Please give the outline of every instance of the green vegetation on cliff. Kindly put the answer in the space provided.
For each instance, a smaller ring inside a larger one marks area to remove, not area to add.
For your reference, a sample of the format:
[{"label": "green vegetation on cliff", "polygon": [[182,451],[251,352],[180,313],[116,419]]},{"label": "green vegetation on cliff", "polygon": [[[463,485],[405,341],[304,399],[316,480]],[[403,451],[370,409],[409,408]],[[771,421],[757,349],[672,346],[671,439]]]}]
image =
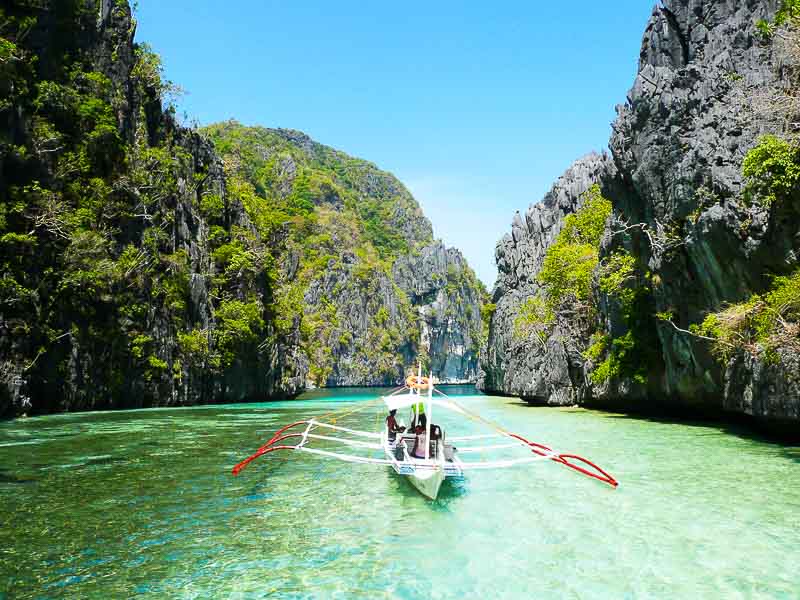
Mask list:
[{"label": "green vegetation on cliff", "polygon": [[[162,80],[160,59],[145,46],[132,43],[135,25],[126,2],[114,2],[107,13],[96,1],[46,3],[14,2],[0,10],[0,122],[0,354],[0,412],[140,405],[204,400],[212,389],[219,400],[227,397],[224,381],[232,372],[267,359],[266,349],[276,341],[270,283],[274,260],[271,247],[258,242],[259,231],[239,220],[225,195],[216,158],[199,137],[178,127],[161,103],[173,86]],[[213,264],[209,263],[207,240],[213,244]],[[263,233],[275,225],[256,221]],[[242,387],[236,397],[250,395]]]},{"label": "green vegetation on cliff", "polygon": [[767,293],[754,295],[745,302],[732,304],[722,310],[708,315],[700,326],[694,325],[689,328],[693,333],[714,339],[712,344],[715,354],[725,360],[729,359],[735,351],[743,349],[755,355],[762,355],[770,362],[779,361],[778,350],[782,349],[800,353],[800,271],[796,271],[793,275],[786,277],[776,277]]},{"label": "green vegetation on cliff", "polygon": [[752,201],[758,202],[768,207],[777,202],[789,202],[797,197],[800,192],[800,149],[796,142],[783,139],[773,135],[763,137],[756,146],[747,153],[742,165],[742,174],[747,180],[746,197]]},{"label": "green vegetation on cliff", "polygon": [[598,263],[600,242],[604,231],[606,222],[611,213],[611,203],[602,196],[599,186],[595,185],[584,194],[583,205],[577,212],[566,216],[563,227],[554,243],[547,251],[538,279],[544,288],[548,306],[556,309],[565,299],[570,298],[582,305],[590,305],[590,300],[592,275]]},{"label": "green vegetation on cliff", "polygon": [[768,21],[763,19],[756,22],[756,28],[759,33],[766,37],[772,37],[775,33],[776,29],[784,26],[790,23],[795,22],[800,18],[800,0],[783,0],[779,9],[777,12],[773,21]]},{"label": "green vegetation on cliff", "polygon": [[565,217],[562,229],[545,254],[542,267],[537,278],[543,292],[542,296],[531,296],[523,302],[514,321],[514,336],[521,339],[532,336],[543,345],[556,321],[556,311],[566,303],[574,304],[579,312],[590,318],[593,311],[591,292],[592,275],[598,265],[600,241],[607,220],[611,213],[611,204],[602,196],[599,186],[593,186],[584,194],[581,208],[576,212]]},{"label": "green vegetation on cliff", "polygon": [[[521,338],[533,335],[541,345],[545,344],[560,314],[569,314],[567,327],[581,327],[580,323],[586,323],[587,330],[595,332],[585,355],[595,366],[591,374],[592,380],[597,384],[624,377],[631,378],[640,383],[645,384],[653,335],[646,314],[647,298],[650,290],[647,277],[639,277],[635,257],[623,250],[616,250],[600,261],[600,244],[613,210],[610,201],[603,197],[599,186],[595,185],[585,192],[580,209],[565,217],[563,226],[555,241],[547,250],[537,279],[543,290],[543,295],[530,297],[522,304],[514,322],[514,334]],[[597,313],[597,298],[594,292],[599,292],[615,305],[627,324],[627,331],[617,338],[603,332],[603,326],[595,322]]]},{"label": "green vegetation on cliff", "polygon": [[638,265],[635,257],[626,250],[617,249],[604,259],[599,269],[597,288],[615,308],[622,319],[627,331],[622,335],[596,334],[585,356],[598,366],[590,373],[593,383],[602,383],[615,379],[628,378],[642,385],[646,384],[648,373],[656,359],[657,338],[654,319],[648,312],[652,301],[651,292],[650,272]]},{"label": "green vegetation on cliff", "polygon": [[547,337],[550,328],[555,322],[555,312],[545,299],[539,296],[530,296],[520,307],[514,322],[514,335],[518,338],[525,338],[533,334],[540,343],[544,343]]},{"label": "green vegetation on cliff", "polygon": [[[282,324],[301,321],[302,346],[310,360],[310,377],[317,385],[324,385],[333,373],[337,357],[347,353],[367,370],[359,376],[390,376],[403,367],[404,359],[398,350],[405,344],[416,344],[419,338],[417,316],[405,294],[395,286],[391,276],[394,260],[414,252],[432,241],[432,231],[416,202],[398,180],[369,163],[316,143],[298,131],[246,127],[234,121],[207,126],[202,132],[210,138],[225,161],[230,196],[241,201],[251,221],[257,224],[263,240],[281,233],[288,258],[270,265],[269,276],[275,287],[276,311]],[[360,310],[372,325],[354,340],[352,323],[347,320],[347,311]],[[223,238],[213,253],[238,258],[242,251]],[[388,294],[397,300],[392,316],[384,300]]]},{"label": "green vegetation on cliff", "polygon": [[[743,349],[772,363],[780,362],[780,351],[800,352],[800,269],[787,276],[773,276],[770,288],[761,293],[754,294],[745,301],[726,305],[722,309],[708,314],[701,324],[692,324],[689,329],[691,333],[711,340],[713,353],[726,363],[734,353]],[[763,137],[746,155],[742,167],[742,173],[748,182],[745,192],[746,199],[795,218],[800,214],[800,150],[794,141],[771,135]]]},{"label": "green vegetation on cliff", "polygon": [[[316,230],[336,228],[350,247],[364,247],[368,254],[376,253],[381,260],[390,261],[432,240],[432,232],[417,203],[399,181],[370,163],[316,143],[300,132],[289,130],[273,130],[257,127],[246,127],[234,121],[207,126],[203,131],[214,143],[217,150],[227,161],[230,173],[252,185],[255,193],[266,202],[265,207],[278,218],[292,218],[293,230],[303,232],[303,226],[321,225]],[[342,223],[319,223],[319,216],[327,211],[336,210],[341,214]],[[314,246],[330,246],[330,237],[317,240]]]},{"label": "green vegetation on cliff", "polygon": [[[430,351],[432,364],[459,348],[475,376],[481,336],[480,306],[485,294],[461,255],[434,241],[431,226],[408,191],[397,179],[366,162],[316,143],[298,131],[248,128],[232,122],[209,126],[201,133],[183,128],[164,104],[176,88],[162,78],[161,59],[146,46],[134,43],[135,22],[126,0],[70,0],[63,2],[10,1],[0,12],[0,414],[257,399],[296,394],[307,384],[393,384],[431,339],[447,345]],[[432,318],[434,302],[444,313],[439,320]]]},{"label": "green vegetation on cliff", "polygon": [[542,287],[543,295],[530,297],[522,304],[514,323],[514,335],[521,338],[533,335],[543,343],[547,337],[549,329],[556,322],[556,311],[565,303],[573,304],[589,318],[594,311],[591,295],[592,276],[598,264],[600,244],[606,222],[611,213],[611,203],[602,196],[599,186],[593,186],[584,194],[581,209],[566,216],[562,228],[553,244],[547,250],[537,280]]}]

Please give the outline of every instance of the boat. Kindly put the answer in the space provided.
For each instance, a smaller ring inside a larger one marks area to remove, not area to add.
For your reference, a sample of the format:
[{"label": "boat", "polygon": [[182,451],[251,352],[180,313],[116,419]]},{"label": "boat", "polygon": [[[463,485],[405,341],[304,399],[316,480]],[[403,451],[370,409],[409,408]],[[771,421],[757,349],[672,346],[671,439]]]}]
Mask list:
[{"label": "boat", "polygon": [[[528,440],[497,425],[470,411],[436,387],[433,375],[423,377],[419,368],[417,374],[408,376],[403,385],[375,401],[361,403],[354,409],[293,422],[277,430],[272,437],[255,452],[232,468],[233,475],[238,475],[257,458],[278,451],[304,452],[327,458],[348,462],[390,467],[396,474],[407,479],[413,487],[429,500],[436,500],[443,484],[448,480],[462,480],[468,471],[499,469],[540,462],[552,461],[615,488],[620,484],[616,479],[591,461],[576,454],[560,453],[546,445]],[[344,417],[374,406],[382,403],[389,412],[408,408],[411,427],[400,431],[390,431],[387,422],[381,431],[366,431],[345,427],[339,424]],[[448,411],[462,418],[482,424],[490,432],[482,434],[448,436],[441,426],[435,424],[432,417],[440,411]],[[521,455],[508,455],[492,460],[471,460],[461,458],[471,454],[485,455],[497,451],[509,452],[521,451]],[[336,450],[317,447],[318,443],[334,445]],[[340,445],[353,449],[351,453],[338,450]],[[493,440],[485,445],[476,445],[488,440]]]}]

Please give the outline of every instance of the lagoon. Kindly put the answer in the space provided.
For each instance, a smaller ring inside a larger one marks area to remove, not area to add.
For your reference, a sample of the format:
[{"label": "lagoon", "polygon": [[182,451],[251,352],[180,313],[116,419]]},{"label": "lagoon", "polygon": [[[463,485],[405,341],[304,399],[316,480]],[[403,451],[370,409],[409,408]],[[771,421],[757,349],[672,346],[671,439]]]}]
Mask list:
[{"label": "lagoon", "polygon": [[[288,402],[56,415],[0,422],[0,598],[581,598],[798,598],[800,581],[800,448],[778,445],[729,426],[650,420],[579,409],[534,408],[514,399],[480,395],[470,387],[445,389],[470,409],[530,439],[589,457],[621,481],[615,490],[549,462],[497,471],[474,471],[463,482],[446,482],[436,502],[428,501],[386,467],[340,463],[304,454],[263,457],[235,478],[229,468],[257,448],[280,425],[375,399],[382,389],[321,390]],[[383,415],[378,407],[346,416],[340,423],[360,429],[379,428]]]}]

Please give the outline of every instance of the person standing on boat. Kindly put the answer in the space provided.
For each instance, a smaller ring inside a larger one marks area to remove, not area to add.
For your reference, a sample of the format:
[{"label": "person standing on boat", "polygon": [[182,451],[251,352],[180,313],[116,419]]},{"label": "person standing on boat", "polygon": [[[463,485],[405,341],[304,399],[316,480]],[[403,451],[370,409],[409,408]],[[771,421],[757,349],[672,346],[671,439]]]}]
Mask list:
[{"label": "person standing on boat", "polygon": [[396,438],[396,434],[405,432],[405,427],[399,425],[396,419],[396,409],[392,409],[389,413],[386,420],[388,435],[390,441],[394,441]]}]

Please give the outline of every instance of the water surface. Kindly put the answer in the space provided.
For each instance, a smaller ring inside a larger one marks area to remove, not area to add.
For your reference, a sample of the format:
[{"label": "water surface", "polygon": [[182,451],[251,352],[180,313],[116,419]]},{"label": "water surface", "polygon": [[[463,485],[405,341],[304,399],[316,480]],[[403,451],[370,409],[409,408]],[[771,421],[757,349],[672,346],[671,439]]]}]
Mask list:
[{"label": "water surface", "polygon": [[[235,479],[229,470],[282,424],[333,410],[358,408],[380,392],[373,390],[328,390],[301,401],[212,407],[59,415],[0,423],[0,597],[17,598],[612,598],[797,598],[800,591],[800,451],[712,426],[659,422],[575,409],[530,408],[512,399],[477,395],[464,388],[459,402],[528,438],[591,457],[622,482],[616,491],[550,462],[500,471],[472,472],[464,482],[445,485],[438,501],[429,502],[387,468],[334,462],[304,454],[259,459]],[[369,408],[342,418],[338,423],[364,430],[379,427],[383,414]],[[453,435],[455,421],[434,415]]]}]

